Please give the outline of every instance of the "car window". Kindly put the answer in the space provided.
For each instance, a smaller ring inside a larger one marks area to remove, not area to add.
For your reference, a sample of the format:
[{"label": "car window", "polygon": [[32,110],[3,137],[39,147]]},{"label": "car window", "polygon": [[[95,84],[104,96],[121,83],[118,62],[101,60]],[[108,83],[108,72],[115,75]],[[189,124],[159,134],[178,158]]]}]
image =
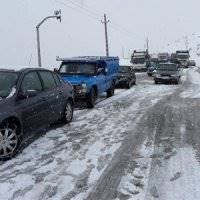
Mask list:
[{"label": "car window", "polygon": [[61,82],[57,74],[53,73],[54,78],[57,85],[60,86],[61,84]]},{"label": "car window", "polygon": [[23,82],[22,80],[21,90],[22,92],[26,92],[28,90],[42,91],[42,87],[41,82],[37,73],[38,72],[31,72],[27,74],[24,77]]},{"label": "car window", "polygon": [[52,89],[56,87],[56,83],[53,76],[51,72],[47,71],[40,71],[39,73],[42,79],[44,85],[44,89]]}]

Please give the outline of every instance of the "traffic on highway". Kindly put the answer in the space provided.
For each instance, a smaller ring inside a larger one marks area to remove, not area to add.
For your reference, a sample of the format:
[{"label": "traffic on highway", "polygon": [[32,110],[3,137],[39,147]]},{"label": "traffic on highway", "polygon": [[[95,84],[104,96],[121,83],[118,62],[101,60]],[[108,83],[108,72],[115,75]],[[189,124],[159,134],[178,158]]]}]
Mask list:
[{"label": "traffic on highway", "polygon": [[[0,34],[0,191],[0,200],[200,200],[200,62],[200,49],[198,29],[196,25],[198,21],[198,9],[200,5],[196,2],[189,3],[179,0],[146,2],[142,1],[100,1],[80,0],[68,1],[58,0],[30,1],[6,1],[1,3],[2,7]],[[60,7],[50,16],[48,12],[58,6]],[[113,18],[119,19],[117,24]]]}]

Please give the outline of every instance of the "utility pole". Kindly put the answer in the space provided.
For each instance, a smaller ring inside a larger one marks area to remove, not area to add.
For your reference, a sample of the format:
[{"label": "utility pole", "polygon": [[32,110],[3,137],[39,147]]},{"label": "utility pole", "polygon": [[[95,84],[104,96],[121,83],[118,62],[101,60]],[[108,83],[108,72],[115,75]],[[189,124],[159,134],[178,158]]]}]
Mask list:
[{"label": "utility pole", "polygon": [[102,22],[104,25],[105,31],[105,35],[106,49],[106,56],[109,56],[109,50],[108,37],[107,25],[110,21],[111,20],[107,20],[107,17],[105,13],[104,16],[104,20]]},{"label": "utility pole", "polygon": [[185,44],[186,50],[189,50],[189,41],[188,36],[185,36]]},{"label": "utility pole", "polygon": [[37,39],[37,45],[38,61],[38,66],[41,67],[42,67],[41,56],[40,40],[40,33],[39,29],[42,24],[46,21],[51,18],[55,18],[61,22],[61,10],[57,11],[56,12],[55,10],[54,15],[45,17],[36,27]]},{"label": "utility pole", "polygon": [[147,36],[146,43],[147,51],[149,51],[149,40]]}]

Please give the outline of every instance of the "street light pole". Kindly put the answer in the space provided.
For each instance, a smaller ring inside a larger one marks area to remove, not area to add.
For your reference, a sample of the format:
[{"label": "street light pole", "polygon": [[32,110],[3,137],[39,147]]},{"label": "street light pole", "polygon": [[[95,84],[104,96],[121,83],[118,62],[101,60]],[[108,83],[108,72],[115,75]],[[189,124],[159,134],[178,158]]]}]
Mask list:
[{"label": "street light pole", "polygon": [[37,46],[38,60],[38,66],[41,67],[42,67],[41,59],[41,55],[40,44],[40,38],[39,27],[36,27],[37,37]]},{"label": "street light pole", "polygon": [[61,10],[57,11],[56,12],[55,10],[54,15],[45,17],[36,27],[37,39],[37,45],[38,61],[38,66],[41,67],[42,67],[41,54],[40,39],[40,27],[43,23],[49,19],[54,18],[55,18],[61,22]]}]

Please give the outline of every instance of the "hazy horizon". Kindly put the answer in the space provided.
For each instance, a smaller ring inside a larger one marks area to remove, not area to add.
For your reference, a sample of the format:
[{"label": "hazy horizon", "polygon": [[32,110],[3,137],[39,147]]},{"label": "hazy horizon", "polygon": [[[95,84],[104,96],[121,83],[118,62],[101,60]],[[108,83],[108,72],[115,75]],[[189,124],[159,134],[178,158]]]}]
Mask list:
[{"label": "hazy horizon", "polygon": [[199,39],[200,27],[197,26],[199,17],[198,10],[200,3],[196,0],[187,1],[179,0],[174,1],[172,0],[165,1],[155,0],[150,1],[144,0],[127,0],[123,2],[119,0],[102,1],[82,0],[77,1],[69,0],[43,0],[42,2],[38,0],[33,1],[29,0],[16,0],[14,1],[8,0],[1,3],[2,10],[0,14],[1,20],[1,24],[0,31],[1,35],[0,40],[1,45],[0,52],[0,65],[26,65],[37,66],[36,34],[35,29],[36,25],[45,17],[53,14],[54,10],[58,9],[62,9],[62,24],[53,19],[46,22],[40,29],[41,40],[42,62],[44,67],[50,68],[58,66],[56,60],[56,56],[66,57],[88,55],[105,55],[104,27],[101,21],[105,12],[110,20],[108,27],[109,36],[110,54],[114,56],[122,56],[122,51],[127,57],[130,49],[145,49],[145,41],[148,36],[151,52],[163,52],[167,51],[172,52],[177,49],[185,49],[185,37],[188,36],[189,46],[193,48],[199,43]]}]

